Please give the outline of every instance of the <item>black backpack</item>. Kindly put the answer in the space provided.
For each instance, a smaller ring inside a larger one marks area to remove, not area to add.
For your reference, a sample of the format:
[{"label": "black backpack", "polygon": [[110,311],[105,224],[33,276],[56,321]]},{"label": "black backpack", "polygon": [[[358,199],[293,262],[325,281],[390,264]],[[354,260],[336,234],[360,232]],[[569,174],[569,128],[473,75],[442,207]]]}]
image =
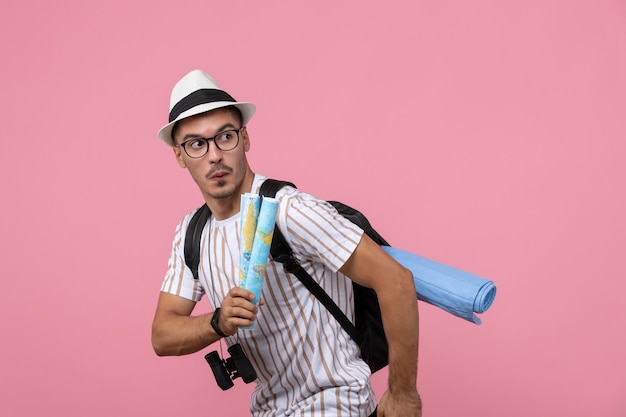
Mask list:
[{"label": "black backpack", "polygon": [[[356,343],[360,348],[362,358],[369,366],[373,373],[388,365],[388,346],[383,327],[380,309],[375,291],[353,282],[355,309],[355,325],[351,321],[319,285],[300,265],[280,230],[275,227],[270,253],[274,261],[282,263],[286,270],[297,277],[312,294],[324,305]],[[198,279],[198,269],[200,258],[200,240],[203,229],[211,214],[210,210],[206,204],[197,210],[190,222],[186,234],[184,251],[186,264],[191,270],[195,279]],[[369,222],[362,213],[342,203],[335,201],[329,201],[337,210],[343,216],[364,230],[367,235],[378,244],[389,246],[387,242],[374,230]],[[266,197],[274,197],[279,190],[286,186],[296,186],[289,182],[267,179],[261,186],[259,194]]]}]

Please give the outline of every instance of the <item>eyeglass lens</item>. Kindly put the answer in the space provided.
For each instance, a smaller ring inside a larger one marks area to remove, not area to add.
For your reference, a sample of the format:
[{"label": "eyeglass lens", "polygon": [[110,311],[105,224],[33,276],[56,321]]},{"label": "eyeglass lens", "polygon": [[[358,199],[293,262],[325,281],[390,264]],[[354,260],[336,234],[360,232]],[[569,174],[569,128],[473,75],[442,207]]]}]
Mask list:
[{"label": "eyeglass lens", "polygon": [[216,136],[209,138],[195,138],[185,142],[181,145],[190,158],[200,158],[208,153],[209,146],[209,142],[213,141],[218,149],[222,151],[228,151],[233,149],[238,145],[239,137],[239,130],[229,130],[221,132]]}]

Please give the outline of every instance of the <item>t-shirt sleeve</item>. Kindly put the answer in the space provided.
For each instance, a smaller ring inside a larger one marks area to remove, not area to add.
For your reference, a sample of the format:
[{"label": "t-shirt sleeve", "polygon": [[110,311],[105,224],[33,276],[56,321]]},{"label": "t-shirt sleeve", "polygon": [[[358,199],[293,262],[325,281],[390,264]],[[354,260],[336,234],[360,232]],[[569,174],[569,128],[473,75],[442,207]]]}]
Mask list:
[{"label": "t-shirt sleeve", "polygon": [[184,242],[186,230],[193,213],[188,215],[177,225],[170,255],[168,262],[168,267],[160,291],[179,296],[197,302],[202,298],[204,291],[198,281],[194,279],[191,269],[186,266],[184,256]]},{"label": "t-shirt sleeve", "polygon": [[343,266],[355,250],[361,239],[363,230],[342,216],[332,205],[309,194],[301,192],[289,187],[283,193],[278,195],[280,206],[277,223],[298,259],[304,259],[319,260],[335,272]]}]

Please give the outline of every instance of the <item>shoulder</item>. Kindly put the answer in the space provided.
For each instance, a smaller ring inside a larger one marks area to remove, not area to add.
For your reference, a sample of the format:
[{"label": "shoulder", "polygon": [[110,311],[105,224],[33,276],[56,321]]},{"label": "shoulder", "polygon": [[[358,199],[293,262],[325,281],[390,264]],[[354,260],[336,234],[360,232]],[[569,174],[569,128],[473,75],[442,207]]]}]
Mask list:
[{"label": "shoulder", "polygon": [[196,208],[184,215],[180,221],[178,223],[176,227],[176,235],[185,235],[187,229],[188,229],[191,222],[194,217],[200,210],[203,206],[199,206],[201,207]]},{"label": "shoulder", "polygon": [[334,216],[335,209],[330,203],[311,194],[296,188],[289,186],[285,186],[277,192],[276,197],[279,201],[280,206],[282,210],[303,214],[310,213],[309,215],[330,214]]},{"label": "shoulder", "polygon": [[292,231],[298,228],[308,231],[308,237],[316,241],[326,236],[339,240],[346,238],[358,241],[362,233],[361,229],[341,214],[334,205],[327,201],[310,194],[291,187],[285,187],[276,195],[279,202],[279,211],[278,222],[287,226]]}]

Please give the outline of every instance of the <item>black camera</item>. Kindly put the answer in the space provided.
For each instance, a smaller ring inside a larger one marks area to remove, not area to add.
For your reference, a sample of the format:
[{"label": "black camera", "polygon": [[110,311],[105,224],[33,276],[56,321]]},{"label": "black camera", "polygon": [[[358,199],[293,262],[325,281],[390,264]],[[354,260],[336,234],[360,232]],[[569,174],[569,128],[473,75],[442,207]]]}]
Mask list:
[{"label": "black camera", "polygon": [[218,385],[222,390],[227,390],[234,385],[233,380],[239,377],[246,383],[250,383],[257,379],[257,375],[249,360],[243,351],[239,343],[236,343],[228,348],[230,357],[224,360],[220,357],[217,351],[213,351],[204,356],[212,370]]}]

